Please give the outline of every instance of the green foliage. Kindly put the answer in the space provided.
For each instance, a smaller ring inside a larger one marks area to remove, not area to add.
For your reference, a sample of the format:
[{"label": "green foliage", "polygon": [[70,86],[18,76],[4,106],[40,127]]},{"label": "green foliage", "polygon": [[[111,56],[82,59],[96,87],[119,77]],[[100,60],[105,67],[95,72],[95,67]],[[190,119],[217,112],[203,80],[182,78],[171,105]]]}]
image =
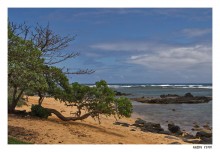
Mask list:
[{"label": "green foliage", "polygon": [[[64,55],[55,53],[56,51],[66,47],[71,40],[68,38],[61,39],[55,35],[48,28],[37,31],[48,31],[45,33],[37,33],[36,37],[28,41],[25,36],[21,37],[15,32],[9,23],[8,32],[8,81],[9,99],[8,97],[9,106],[12,105],[9,111],[14,109],[20,100],[23,93],[28,95],[39,94],[39,105],[32,105],[31,110],[33,115],[43,118],[47,118],[52,114],[40,105],[46,95],[52,96],[54,98],[71,105],[77,107],[76,116],[81,117],[82,116],[81,111],[83,110],[88,113],[94,118],[99,118],[100,115],[108,116],[112,115],[120,117],[131,117],[132,109],[131,101],[126,98],[116,98],[113,90],[108,87],[106,81],[102,80],[95,83],[95,87],[91,87],[77,83],[69,84],[69,81],[62,69],[52,66],[48,63],[58,63],[67,59],[75,56],[74,54]],[[43,34],[49,34],[45,38]],[[45,57],[44,55],[48,55],[50,57]],[[56,59],[61,56],[61,59]]]},{"label": "green foliage", "polygon": [[10,100],[11,104],[9,104],[9,107],[10,111],[13,111],[18,102],[22,96],[23,92],[28,89],[31,90],[37,90],[39,89],[44,90],[48,88],[45,77],[44,76],[43,70],[45,66],[44,63],[44,59],[41,58],[42,54],[42,52],[36,48],[32,42],[28,40],[26,40],[18,36],[17,37],[9,24],[8,33],[8,90],[12,92],[12,95]]},{"label": "green foliage", "polygon": [[108,116],[113,115],[120,117],[130,117],[132,112],[132,105],[130,100],[124,97],[118,98],[115,97],[115,94],[113,90],[109,88],[106,82],[107,81],[102,80],[98,82],[96,82],[95,87],[90,87],[85,85],[81,85],[77,83],[78,82],[72,84],[69,88],[69,92],[60,92],[59,96],[57,96],[57,98],[72,105],[77,107],[78,111],[75,113],[79,114],[76,116],[81,116],[81,111],[82,109],[88,112],[92,113],[91,117],[98,118],[99,120],[99,116],[102,115]]},{"label": "green foliage", "polygon": [[62,71],[62,70],[56,67],[50,66],[52,67],[46,66],[45,69],[44,73],[48,86],[47,90],[44,90],[44,94],[46,92],[47,94],[55,97],[60,94],[60,90],[63,90],[68,91],[69,87],[69,81],[65,74]]},{"label": "green foliage", "polygon": [[20,98],[20,99],[17,104],[17,107],[22,107],[23,105],[27,105],[27,104],[24,98]]},{"label": "green foliage", "polygon": [[46,109],[39,105],[32,105],[31,109],[31,113],[34,117],[35,116],[42,118],[48,118],[48,116],[51,116],[51,113]]},{"label": "green foliage", "polygon": [[116,99],[115,102],[117,106],[118,114],[120,116],[130,117],[132,112],[132,105],[131,101],[127,98],[123,97],[120,97]]},{"label": "green foliage", "polygon": [[25,142],[14,138],[12,137],[8,137],[8,144],[33,144],[31,143]]}]

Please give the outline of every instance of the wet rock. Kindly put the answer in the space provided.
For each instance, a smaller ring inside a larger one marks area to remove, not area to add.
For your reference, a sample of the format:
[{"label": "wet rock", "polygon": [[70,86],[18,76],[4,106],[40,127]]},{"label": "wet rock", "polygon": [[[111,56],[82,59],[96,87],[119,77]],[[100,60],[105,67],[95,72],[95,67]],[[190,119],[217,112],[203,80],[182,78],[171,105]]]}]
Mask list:
[{"label": "wet rock", "polygon": [[180,127],[172,123],[170,124],[168,124],[168,130],[172,133],[180,133],[181,131],[180,132]]},{"label": "wet rock", "polygon": [[187,93],[183,96],[173,95],[167,94],[169,95],[162,95],[159,97],[149,97],[131,98],[131,100],[132,100],[143,103],[160,104],[179,104],[186,103],[191,104],[202,103],[206,103],[212,100],[212,97],[200,96],[194,96],[190,93]]},{"label": "wet rock", "polygon": [[211,127],[207,124],[202,126],[204,127],[202,128],[209,130],[211,130]]},{"label": "wet rock", "polygon": [[133,126],[142,127],[147,123],[146,121],[139,118],[138,118],[133,125]]},{"label": "wet rock", "polygon": [[158,133],[164,131],[164,130],[161,126],[160,124],[151,122],[146,122],[146,121],[139,118],[138,118],[132,126],[135,126],[140,128],[142,130],[140,131],[147,132],[151,132]]},{"label": "wet rock", "polygon": [[157,123],[147,122],[148,123],[144,124],[143,128],[142,126],[141,129],[142,131],[147,132],[151,132],[158,133],[162,131],[164,131],[164,130],[161,126],[161,125]]},{"label": "wet rock", "polygon": [[182,133],[182,137],[184,137],[186,139],[194,139],[196,138],[192,135],[186,132],[184,132]]},{"label": "wet rock", "polygon": [[163,134],[170,135],[171,134],[170,131],[161,131],[158,133]]},{"label": "wet rock", "polygon": [[212,144],[212,138],[208,138],[202,137],[200,141],[199,140],[199,144]]},{"label": "wet rock", "polygon": [[183,96],[189,98],[195,97],[190,93],[187,93]]},{"label": "wet rock", "polygon": [[118,91],[114,91],[116,96],[127,96],[132,94],[127,93],[123,93]]},{"label": "wet rock", "polygon": [[199,138],[211,138],[212,137],[212,133],[210,132],[204,131],[200,131],[196,133],[196,137]]},{"label": "wet rock", "polygon": [[196,124],[192,127],[196,128],[200,128],[200,126]]},{"label": "wet rock", "polygon": [[162,98],[175,98],[180,96],[175,94],[170,94],[164,95],[164,94],[159,96]]}]

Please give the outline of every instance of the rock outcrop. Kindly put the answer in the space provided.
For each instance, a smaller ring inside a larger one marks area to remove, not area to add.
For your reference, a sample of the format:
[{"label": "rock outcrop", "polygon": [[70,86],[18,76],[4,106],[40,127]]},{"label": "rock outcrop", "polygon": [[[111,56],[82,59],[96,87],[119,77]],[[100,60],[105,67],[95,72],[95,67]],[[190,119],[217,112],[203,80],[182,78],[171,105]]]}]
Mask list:
[{"label": "rock outcrop", "polygon": [[172,123],[170,124],[168,124],[168,130],[172,133],[181,133],[180,127]]},{"label": "rock outcrop", "polygon": [[120,92],[118,91],[114,91],[116,96],[127,96],[132,94]]},{"label": "rock outcrop", "polygon": [[151,122],[147,122],[139,118],[138,118],[132,126],[135,126],[140,128],[142,130],[140,131],[146,132],[150,132],[159,133],[164,131],[164,130],[161,126],[160,124]]},{"label": "rock outcrop", "polygon": [[143,103],[158,104],[180,104],[184,103],[191,104],[202,103],[206,103],[212,100],[212,97],[200,96],[194,96],[190,93],[186,93],[184,96],[180,96],[175,94],[161,95],[161,96],[156,98],[148,97],[135,98],[131,98],[131,100],[132,100]]}]

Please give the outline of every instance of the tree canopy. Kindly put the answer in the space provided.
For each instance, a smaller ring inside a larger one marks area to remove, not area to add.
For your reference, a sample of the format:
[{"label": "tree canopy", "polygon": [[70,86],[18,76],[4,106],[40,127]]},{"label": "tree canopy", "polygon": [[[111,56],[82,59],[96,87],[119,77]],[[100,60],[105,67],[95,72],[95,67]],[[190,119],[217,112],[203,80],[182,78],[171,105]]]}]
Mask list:
[{"label": "tree canopy", "polygon": [[8,34],[8,84],[9,94],[10,92],[12,97],[12,101],[9,107],[9,111],[14,111],[14,109],[17,103],[25,90],[29,88],[34,89],[47,89],[48,87],[47,83],[42,71],[43,71],[44,65],[44,59],[39,57],[41,57],[41,51],[40,51],[35,47],[31,41],[25,40],[13,34],[10,26],[9,25]]},{"label": "tree canopy", "polygon": [[[108,116],[113,115],[116,117],[130,117],[132,112],[132,105],[129,99],[124,97],[116,98],[114,91],[109,88],[105,80],[103,80],[96,82],[94,87],[91,87],[77,83],[77,82],[70,84],[66,74],[91,74],[93,71],[82,70],[75,72],[66,72],[62,69],[52,65],[55,63],[61,62],[79,54],[74,54],[74,53],[63,55],[57,52],[68,46],[71,38],[57,36],[50,30],[48,26],[44,28],[38,25],[35,29],[35,35],[33,32],[28,36],[27,26],[18,26],[9,23],[8,30],[8,88],[9,96],[11,96],[8,108],[9,113],[14,113],[17,103],[25,92],[31,92],[39,96],[39,100],[38,105],[32,105],[32,114],[46,118],[53,113],[58,117],[65,121],[74,120],[81,120],[90,116],[96,119],[100,120],[100,115]],[[77,109],[74,116],[64,117],[58,110],[42,107],[43,99],[47,96],[53,97],[56,99],[64,103],[68,106],[75,106]],[[22,33],[16,33],[18,28]],[[59,56],[62,58],[58,60]]]}]

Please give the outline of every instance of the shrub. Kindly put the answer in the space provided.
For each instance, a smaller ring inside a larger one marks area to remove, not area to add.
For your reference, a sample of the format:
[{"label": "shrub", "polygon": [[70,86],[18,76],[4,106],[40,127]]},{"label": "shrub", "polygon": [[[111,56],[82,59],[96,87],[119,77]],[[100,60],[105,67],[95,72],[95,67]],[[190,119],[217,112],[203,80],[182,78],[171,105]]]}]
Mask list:
[{"label": "shrub", "polygon": [[48,118],[48,116],[51,116],[51,113],[46,109],[39,105],[32,105],[31,109],[31,113],[34,117],[35,116],[42,118]]}]

